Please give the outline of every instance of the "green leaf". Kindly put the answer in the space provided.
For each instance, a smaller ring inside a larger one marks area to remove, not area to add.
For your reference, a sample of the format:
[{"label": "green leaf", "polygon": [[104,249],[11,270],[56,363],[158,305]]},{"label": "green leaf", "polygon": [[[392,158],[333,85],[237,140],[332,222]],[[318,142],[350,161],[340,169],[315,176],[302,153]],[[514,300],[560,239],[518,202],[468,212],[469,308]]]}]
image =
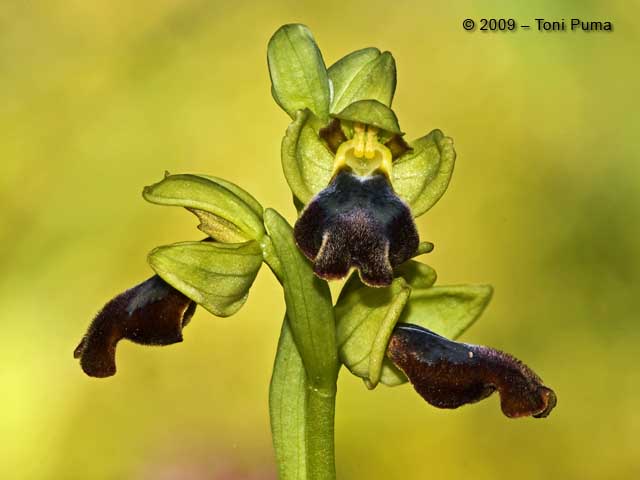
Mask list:
[{"label": "green leaf", "polygon": [[172,286],[216,316],[225,317],[236,313],[245,302],[250,288],[262,264],[262,250],[255,240],[240,244],[229,244],[209,242],[185,242],[156,248],[149,253],[148,262],[157,274]]},{"label": "green leaf", "polygon": [[396,278],[389,288],[369,288],[360,281],[357,274],[353,274],[343,289],[335,308],[337,323],[336,332],[340,359],[353,374],[364,379],[369,388],[374,388],[381,379],[387,346],[394,327],[409,298],[411,290],[403,278]]},{"label": "green leaf", "polygon": [[215,177],[185,174],[167,176],[161,181],[153,185],[145,187],[143,191],[143,197],[149,202],[162,205],[179,206],[184,207],[196,214],[201,221],[200,229],[216,240],[229,243],[237,243],[249,240],[259,240],[264,234],[264,227],[262,221],[262,207],[250,194],[232,183]]},{"label": "green leaf", "polygon": [[394,59],[390,52],[381,53],[377,48],[366,48],[351,53],[338,61],[328,69],[328,74],[333,86],[333,96],[331,106],[332,113],[341,111],[352,103],[362,100],[377,100],[390,108],[396,85],[396,68]]},{"label": "green leaf", "polygon": [[313,115],[308,109],[297,113],[295,120],[288,128],[282,142],[281,155],[282,165],[285,177],[295,197],[304,204],[308,203],[314,195],[326,187],[330,181],[333,168],[334,156],[321,141],[313,125]]},{"label": "green leaf", "polygon": [[376,100],[361,100],[349,105],[338,113],[331,116],[341,120],[364,123],[364,124],[371,125],[395,135],[403,135],[400,129],[396,115],[391,109],[382,103]]},{"label": "green leaf", "polygon": [[446,190],[453,172],[456,156],[452,140],[444,135],[440,130],[435,130],[427,135],[411,143],[412,150],[403,155],[393,163],[392,182],[395,192],[410,205],[414,217],[421,215],[431,208],[440,198]]},{"label": "green leaf", "polygon": [[307,108],[324,121],[328,119],[330,95],[329,82],[325,65],[320,51],[316,44],[312,34],[306,26],[298,24],[289,24],[279,28],[269,41],[267,55],[268,63],[272,84],[272,93],[276,102],[294,119],[296,112]]},{"label": "green leaf", "polygon": [[286,315],[281,330],[269,391],[269,401],[270,419],[273,441],[279,472],[278,478],[282,480],[299,480],[307,478],[307,459],[309,455],[306,439],[307,413],[306,409],[307,387],[306,373],[301,359],[294,342]]},{"label": "green leaf", "polygon": [[330,292],[327,283],[314,275],[311,265],[295,245],[292,227],[275,210],[267,209],[264,216],[266,227],[279,262],[275,269],[280,271],[291,330],[307,374],[310,385],[319,390],[326,390],[328,395],[333,395],[338,371],[338,363],[335,336],[335,324]]},{"label": "green leaf", "polygon": [[[460,286],[443,286],[428,288],[418,288],[412,289],[410,299],[400,317],[399,322],[417,325],[428,329],[450,339],[456,339],[478,319],[490,301],[492,294],[492,287],[488,285],[462,285]],[[384,383],[390,386],[401,384],[407,381],[404,374],[395,367],[386,371],[383,379]],[[391,366],[391,362],[387,357],[384,365]]]}]

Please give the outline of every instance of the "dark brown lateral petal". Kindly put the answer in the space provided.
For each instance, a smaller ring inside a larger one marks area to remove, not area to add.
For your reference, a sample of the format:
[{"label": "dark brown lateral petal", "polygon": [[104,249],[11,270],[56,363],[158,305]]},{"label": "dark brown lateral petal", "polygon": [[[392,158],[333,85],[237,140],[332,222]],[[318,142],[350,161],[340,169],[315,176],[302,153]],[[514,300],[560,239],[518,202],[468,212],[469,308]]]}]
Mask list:
[{"label": "dark brown lateral petal", "polygon": [[412,150],[409,144],[404,140],[402,136],[398,135],[394,135],[390,140],[385,143],[385,146],[391,151],[393,160],[401,156],[405,153]]},{"label": "dark brown lateral petal", "polygon": [[320,129],[319,132],[319,137],[326,142],[327,145],[333,154],[335,154],[340,144],[346,141],[347,139],[341,128],[340,120],[334,118],[327,126]]},{"label": "dark brown lateral petal", "polygon": [[121,339],[125,338],[140,344],[151,345],[168,345],[182,341],[182,330],[189,322],[196,308],[195,303],[169,285],[156,275],[117,296],[107,303],[91,323],[87,332],[74,352],[74,358],[79,358],[82,369],[87,375],[95,377],[107,377],[116,374],[115,352],[117,344]]},{"label": "dark brown lateral petal", "polygon": [[297,245],[305,255],[314,262],[314,273],[328,280],[343,278],[352,266],[357,268],[364,283],[370,286],[389,286],[393,278],[393,268],[411,258],[418,248],[419,238],[410,209],[394,192],[387,178],[380,173],[362,178],[348,170],[343,170],[336,175],[329,186],[318,194],[306,207],[295,225],[294,234]]},{"label": "dark brown lateral petal", "polygon": [[421,327],[409,324],[399,324],[395,328],[387,349],[387,355],[407,376],[418,393],[429,403],[440,408],[456,408],[465,404],[477,402],[491,395],[495,390],[499,391],[502,411],[508,417],[513,418],[525,416],[546,417],[556,405],[556,397],[553,391],[542,384],[541,380],[531,369],[515,358],[505,353],[488,347],[455,342],[447,339]]}]

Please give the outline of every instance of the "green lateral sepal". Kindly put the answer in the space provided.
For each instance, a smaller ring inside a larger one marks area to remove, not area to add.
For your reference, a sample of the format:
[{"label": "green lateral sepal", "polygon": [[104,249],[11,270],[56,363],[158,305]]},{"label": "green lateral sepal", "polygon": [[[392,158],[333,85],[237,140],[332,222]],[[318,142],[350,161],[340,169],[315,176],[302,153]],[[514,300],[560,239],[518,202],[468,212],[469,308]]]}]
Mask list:
[{"label": "green lateral sepal", "polygon": [[211,242],[186,242],[158,247],[151,251],[148,257],[149,264],[158,275],[169,284],[216,316],[225,317],[232,315],[240,309],[247,299],[249,290],[255,279],[263,260],[261,247],[255,240],[240,244],[231,244]]},{"label": "green lateral sepal", "polygon": [[437,202],[447,189],[455,164],[456,155],[453,145],[453,141],[439,130],[434,130],[427,135],[409,144],[411,149],[394,161],[392,181],[396,193],[410,205],[414,217],[418,217],[427,211]]}]

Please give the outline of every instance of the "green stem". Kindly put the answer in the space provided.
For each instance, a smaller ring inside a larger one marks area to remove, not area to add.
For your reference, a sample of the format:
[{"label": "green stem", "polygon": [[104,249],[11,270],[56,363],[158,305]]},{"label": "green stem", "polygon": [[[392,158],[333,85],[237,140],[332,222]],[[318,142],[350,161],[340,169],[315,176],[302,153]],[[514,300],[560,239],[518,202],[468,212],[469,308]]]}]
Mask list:
[{"label": "green stem", "polygon": [[334,426],[335,388],[331,391],[315,389],[309,383],[285,316],[278,346],[270,387],[269,400],[271,427],[280,480],[335,480],[334,443]]},{"label": "green stem", "polygon": [[336,479],[334,451],[334,430],[335,402],[336,398],[335,391],[329,392],[315,389],[307,385],[306,408],[306,419],[307,425],[306,438],[309,466],[309,479],[320,480],[331,480]]}]

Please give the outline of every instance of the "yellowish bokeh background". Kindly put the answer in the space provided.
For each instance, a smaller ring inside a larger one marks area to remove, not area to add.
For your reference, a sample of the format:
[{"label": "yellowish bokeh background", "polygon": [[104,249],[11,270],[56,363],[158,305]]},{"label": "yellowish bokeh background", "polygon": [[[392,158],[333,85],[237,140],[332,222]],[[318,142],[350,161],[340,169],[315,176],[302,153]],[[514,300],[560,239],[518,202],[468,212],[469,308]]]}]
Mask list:
[{"label": "yellowish bokeh background", "polygon": [[[426,405],[408,386],[370,390],[344,370],[340,377],[337,410],[337,464],[339,479],[640,479],[639,267],[640,174],[639,159],[640,7],[636,2],[614,1],[457,2],[455,7],[442,2],[250,1],[6,1],[0,7],[0,155],[2,171],[0,178],[0,310],[2,329],[0,384],[0,479],[272,479],[275,471],[268,423],[267,388],[284,306],[279,288],[267,269],[262,270],[245,307],[234,318],[218,319],[199,309],[181,345],[147,349],[124,341],[118,350],[118,375],[105,381],[85,377],[71,354],[93,315],[108,298],[150,275],[144,256],[153,246],[202,237],[188,212],[145,204],[140,189],[160,179],[164,171],[210,173],[234,181],[294,221],[295,212],[279,164],[279,143],[289,119],[270,98],[265,44],[282,23],[302,22],[311,26],[328,65],[352,50],[372,45],[393,51],[399,70],[395,109],[410,140],[438,127],[455,140],[459,161],[448,193],[418,224],[423,238],[435,242],[436,250],[425,259],[439,271],[439,283],[493,283],[496,293],[484,317],[463,339],[511,351],[531,365],[558,394],[559,406],[547,420],[508,420],[500,414],[497,397],[456,411],[441,411]],[[612,20],[614,33],[467,33],[460,24],[466,18],[513,18],[533,25],[533,18]]]}]

